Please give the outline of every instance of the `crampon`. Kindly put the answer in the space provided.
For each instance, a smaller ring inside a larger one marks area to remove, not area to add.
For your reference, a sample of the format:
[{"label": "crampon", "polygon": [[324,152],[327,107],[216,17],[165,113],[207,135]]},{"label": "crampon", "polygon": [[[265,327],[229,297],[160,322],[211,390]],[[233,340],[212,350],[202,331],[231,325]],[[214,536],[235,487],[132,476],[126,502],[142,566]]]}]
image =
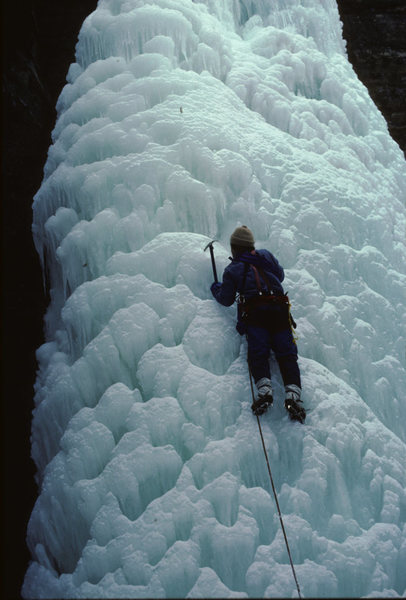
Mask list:
[{"label": "crampon", "polygon": [[273,400],[272,396],[268,395],[264,396],[260,396],[255,400],[251,406],[251,408],[253,412],[256,416],[259,416],[263,414],[267,411],[268,407],[272,406]]},{"label": "crampon", "polygon": [[300,421],[298,422],[304,423],[306,417],[306,413],[304,407],[300,406],[301,400],[285,399],[285,407],[288,413],[291,420]]}]

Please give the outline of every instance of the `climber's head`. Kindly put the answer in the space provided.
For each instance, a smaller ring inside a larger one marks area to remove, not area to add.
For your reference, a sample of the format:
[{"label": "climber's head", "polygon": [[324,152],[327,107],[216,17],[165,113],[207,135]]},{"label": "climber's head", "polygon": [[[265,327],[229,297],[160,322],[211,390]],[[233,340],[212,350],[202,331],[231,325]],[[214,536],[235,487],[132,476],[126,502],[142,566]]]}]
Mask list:
[{"label": "climber's head", "polygon": [[254,236],[252,232],[247,226],[243,225],[244,226],[237,227],[231,235],[230,240],[231,251],[233,258],[235,258],[244,252],[254,250],[255,244]]}]

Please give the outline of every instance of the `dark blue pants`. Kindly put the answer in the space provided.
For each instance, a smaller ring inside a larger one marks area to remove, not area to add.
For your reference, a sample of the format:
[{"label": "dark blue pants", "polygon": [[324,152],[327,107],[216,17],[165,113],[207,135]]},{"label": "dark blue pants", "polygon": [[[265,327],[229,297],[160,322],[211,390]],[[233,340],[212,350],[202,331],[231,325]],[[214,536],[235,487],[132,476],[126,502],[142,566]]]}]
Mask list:
[{"label": "dark blue pants", "polygon": [[247,325],[246,329],[248,344],[248,360],[251,372],[255,382],[264,377],[271,379],[269,362],[270,350],[272,349],[279,366],[284,385],[294,384],[301,388],[301,384],[300,373],[297,361],[298,357],[297,347],[293,340],[291,329],[286,329],[276,332],[271,332],[268,328],[251,325]]}]

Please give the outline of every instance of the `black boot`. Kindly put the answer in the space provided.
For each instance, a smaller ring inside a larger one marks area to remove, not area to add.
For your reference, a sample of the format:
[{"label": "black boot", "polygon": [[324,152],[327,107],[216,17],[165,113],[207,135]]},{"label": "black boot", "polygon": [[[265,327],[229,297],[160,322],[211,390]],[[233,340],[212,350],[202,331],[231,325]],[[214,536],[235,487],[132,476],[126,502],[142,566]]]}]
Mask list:
[{"label": "black boot", "polygon": [[254,414],[258,416],[266,412],[269,406],[272,406],[273,400],[273,396],[272,392],[271,381],[267,378],[263,378],[256,383],[258,390],[258,397],[253,403],[251,407]]},{"label": "black boot", "polygon": [[303,402],[300,398],[301,393],[301,389],[295,385],[291,384],[285,386],[286,397],[285,398],[285,407],[288,412],[290,419],[298,421],[304,423],[306,417],[306,413],[304,408],[299,404]]}]

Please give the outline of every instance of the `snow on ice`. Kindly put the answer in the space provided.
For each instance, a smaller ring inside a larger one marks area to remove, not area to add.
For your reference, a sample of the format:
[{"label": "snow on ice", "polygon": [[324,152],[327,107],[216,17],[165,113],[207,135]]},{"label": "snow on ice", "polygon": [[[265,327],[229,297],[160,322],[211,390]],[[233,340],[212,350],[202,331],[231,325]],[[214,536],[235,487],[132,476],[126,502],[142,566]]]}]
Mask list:
[{"label": "snow on ice", "polygon": [[52,297],[45,319],[47,341],[39,350],[31,450],[38,469],[39,496],[29,522],[28,541],[33,557],[23,587],[24,598],[289,597],[297,595],[271,489],[256,422],[251,413],[245,342],[234,329],[235,307],[223,308],[210,297],[211,263],[203,248],[214,237],[218,273],[228,264],[230,232],[242,223],[253,229],[258,246],[272,250],[286,270],[285,288],[289,291],[297,326],[304,401],[308,414],[305,426],[289,421],[284,409],[280,375],[273,363],[276,405],[261,421],[301,592],[308,597],[398,597],[406,595],[406,514],[405,237],[406,165],[401,151],[389,135],[386,124],[347,60],[336,3],[330,0],[102,0],[83,24],[72,66],[57,105],[58,114],[42,185],[34,200],[34,235]]}]

